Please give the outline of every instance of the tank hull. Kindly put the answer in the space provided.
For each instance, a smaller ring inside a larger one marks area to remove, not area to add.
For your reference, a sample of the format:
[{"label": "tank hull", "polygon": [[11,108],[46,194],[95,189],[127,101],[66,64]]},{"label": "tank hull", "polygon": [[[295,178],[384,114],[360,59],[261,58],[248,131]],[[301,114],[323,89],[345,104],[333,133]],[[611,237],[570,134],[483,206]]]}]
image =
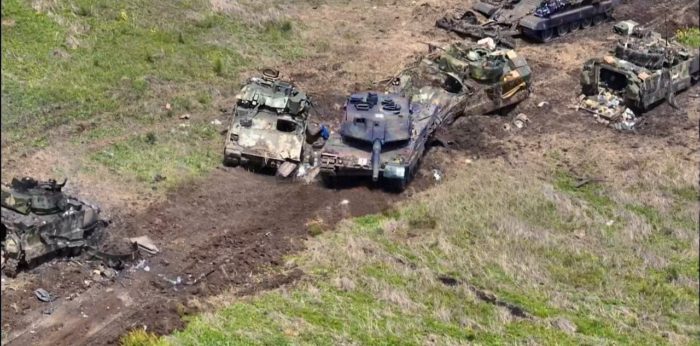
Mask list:
[{"label": "tank hull", "polygon": [[455,17],[444,17],[437,21],[436,26],[455,32],[461,35],[479,38],[491,37],[511,46],[515,45],[512,36],[522,36],[538,42],[547,42],[559,36],[564,36],[573,31],[588,28],[612,17],[613,9],[620,4],[621,0],[583,1],[577,5],[552,14],[547,16],[538,16],[533,14],[540,1],[525,0],[511,8],[485,2],[479,2],[469,11]]},{"label": "tank hull", "polygon": [[[438,128],[448,125],[461,116],[488,114],[519,103],[530,95],[531,71],[525,59],[512,50],[486,48],[481,45],[467,45],[459,43],[437,52],[429,53],[410,65],[393,80],[388,92],[394,98],[402,97],[408,100],[412,125],[410,139],[383,147],[378,178],[402,189],[408,184],[418,169],[420,162],[433,135]],[[321,155],[321,175],[328,178],[357,177],[373,177],[373,151],[367,140],[362,144],[335,132],[328,141]],[[346,114],[345,122],[349,121]]]}]

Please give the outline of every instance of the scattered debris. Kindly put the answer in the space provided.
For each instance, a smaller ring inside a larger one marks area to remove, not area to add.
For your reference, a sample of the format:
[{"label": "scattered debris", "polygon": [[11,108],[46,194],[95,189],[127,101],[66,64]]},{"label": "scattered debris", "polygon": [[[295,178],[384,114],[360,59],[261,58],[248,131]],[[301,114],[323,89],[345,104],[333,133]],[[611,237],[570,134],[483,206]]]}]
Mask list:
[{"label": "scattered debris", "polygon": [[599,94],[594,96],[586,97],[584,94],[579,97],[579,104],[576,108],[582,109],[592,114],[599,123],[611,126],[619,130],[632,130],[636,124],[637,119],[633,111],[624,105],[624,100],[620,97],[608,91],[603,91]]},{"label": "scattered debris", "polygon": [[440,182],[442,178],[442,173],[437,169],[433,169],[432,172],[434,180]]},{"label": "scattered debris", "polygon": [[545,101],[541,101],[543,102],[538,103],[537,107],[540,108],[542,108],[546,106],[549,106],[549,102]]},{"label": "scattered debris", "polygon": [[42,288],[40,288],[34,291],[35,296],[41,301],[44,302],[50,302],[56,299],[56,298],[49,293],[49,292]]},{"label": "scattered debris", "polygon": [[490,50],[492,50],[496,49],[496,44],[492,37],[486,37],[488,38],[484,38],[477,41],[477,44],[480,45],[484,46]]},{"label": "scattered debris", "polygon": [[220,120],[216,119],[215,119],[209,123],[216,126],[218,126],[222,125],[222,122]]},{"label": "scattered debris", "polygon": [[145,259],[141,259],[133,268],[134,269],[141,269],[145,267],[146,265],[146,261]]},{"label": "scattered debris", "polygon": [[158,247],[154,243],[148,236],[139,236],[141,237],[127,238],[131,243],[135,243],[138,247],[139,250],[142,250],[152,255],[156,255],[159,251]]},{"label": "scattered debris", "polygon": [[678,109],[674,94],[691,86],[693,77],[700,72],[700,68],[698,51],[690,48],[676,40],[633,21],[621,21],[614,26],[614,31],[619,37],[613,51],[606,55],[590,59],[584,63],[581,76],[581,87],[584,94],[582,108],[596,115],[600,122],[607,124],[619,130],[633,130],[636,122],[636,115],[630,108],[641,111],[646,111],[655,104],[665,100],[673,109]]},{"label": "scattered debris", "polygon": [[514,118],[513,123],[518,129],[522,129],[524,127],[529,123],[529,119],[524,113],[520,113]]},{"label": "scattered debris", "polygon": [[153,182],[156,183],[163,181],[164,181],[168,178],[160,174],[156,174],[153,178]]},{"label": "scattered debris", "polygon": [[166,103],[164,107],[166,111],[167,109],[168,111],[171,110],[171,105],[170,103]]},{"label": "scattered debris", "polygon": [[19,270],[20,259],[27,262],[39,262],[51,255],[70,252],[78,252],[98,245],[98,240],[110,222],[100,219],[100,208],[62,192],[67,180],[59,183],[55,180],[39,181],[30,177],[13,178],[9,186],[2,185],[2,224],[3,234],[2,249],[4,261],[2,272],[9,277],[14,277]]},{"label": "scattered debris", "polygon": [[278,167],[277,171],[277,175],[281,177],[285,178],[289,177],[297,168],[299,166],[295,163],[289,161],[285,161],[283,164]]},{"label": "scattered debris", "polygon": [[345,199],[341,201],[340,204],[341,205],[347,205],[349,204],[349,200]]},{"label": "scattered debris", "polygon": [[158,274],[158,276],[162,278],[164,280],[170,283],[171,285],[176,286],[182,283],[182,280],[180,276],[178,276],[173,280],[169,279],[165,276],[162,274]]},{"label": "scattered debris", "polygon": [[615,223],[614,220],[610,220],[606,222],[606,226],[610,227],[611,226]]},{"label": "scattered debris", "polygon": [[191,115],[188,113],[184,113],[186,114],[183,114],[178,118],[182,120],[186,120],[190,119]]}]

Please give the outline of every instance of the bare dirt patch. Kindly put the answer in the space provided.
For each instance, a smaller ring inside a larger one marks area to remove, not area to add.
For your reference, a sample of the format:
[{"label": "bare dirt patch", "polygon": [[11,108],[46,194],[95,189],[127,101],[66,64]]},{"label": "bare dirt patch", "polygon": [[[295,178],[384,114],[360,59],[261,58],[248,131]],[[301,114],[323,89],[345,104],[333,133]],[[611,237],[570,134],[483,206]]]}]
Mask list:
[{"label": "bare dirt patch", "polygon": [[[340,190],[280,181],[273,177],[236,170],[217,170],[199,180],[175,190],[162,199],[147,198],[139,203],[140,193],[92,177],[77,181],[79,191],[93,195],[112,214],[111,238],[147,235],[162,249],[159,255],[147,258],[140,269],[122,271],[113,279],[93,280],[92,266],[69,261],[55,261],[21,274],[17,279],[3,283],[2,327],[9,345],[37,345],[114,344],[127,329],[148,327],[149,332],[168,333],[183,326],[182,316],[213,307],[200,303],[208,297],[234,289],[246,295],[292,282],[302,274],[285,264],[285,256],[303,249],[308,220],[321,220],[330,227],[343,218],[381,211],[402,197],[361,186]],[[552,149],[587,148],[590,143],[603,143],[611,148],[610,161],[614,161],[615,150],[625,150],[641,144],[662,147],[670,144],[676,149],[693,147],[699,117],[696,103],[697,85],[677,99],[685,111],[676,111],[664,104],[646,114],[637,134],[621,134],[595,123],[592,118],[568,108],[579,92],[578,72],[583,61],[604,52],[610,43],[612,22],[585,32],[577,33],[546,46],[519,41],[519,50],[534,68],[534,95],[507,115],[465,117],[438,136],[449,144],[431,149],[412,188],[420,190],[432,184],[432,169],[445,172],[466,167],[464,161],[502,156],[517,166],[518,160],[536,161]],[[316,40],[316,51],[305,60],[277,68],[291,72],[291,77],[315,98],[320,121],[336,125],[344,98],[349,92],[376,86],[375,82],[398,72],[399,66],[426,49],[423,41],[446,43],[456,37],[434,28],[434,21],[457,4],[453,1],[425,1],[411,5],[355,3],[344,5],[300,5],[297,15],[309,28],[309,40]],[[662,6],[654,1],[637,1],[622,5],[617,18],[648,21]],[[31,159],[36,162],[23,168],[25,172],[45,177],[51,164],[70,154],[46,150]],[[525,112],[531,121],[523,130],[504,130],[516,113]],[[60,298],[49,305],[37,301],[32,292],[41,286]],[[669,1],[680,10],[686,8],[687,2]],[[225,2],[216,2],[219,10],[227,10]]]}]

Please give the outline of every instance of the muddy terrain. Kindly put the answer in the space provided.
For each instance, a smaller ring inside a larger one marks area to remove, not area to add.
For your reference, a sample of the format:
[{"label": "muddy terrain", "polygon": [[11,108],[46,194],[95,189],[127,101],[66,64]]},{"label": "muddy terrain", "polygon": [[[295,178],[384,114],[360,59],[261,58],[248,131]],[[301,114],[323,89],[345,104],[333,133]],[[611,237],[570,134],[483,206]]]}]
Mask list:
[{"label": "muddy terrain", "polygon": [[[285,257],[303,249],[310,232],[329,231],[343,218],[381,212],[399,200],[434,184],[430,171],[448,165],[453,152],[460,152],[474,159],[500,157],[506,160],[535,160],[545,148],[565,148],[577,142],[599,141],[623,149],[638,145],[695,147],[691,142],[698,129],[698,123],[689,120],[688,111],[697,112],[697,98],[700,88],[696,85],[677,98],[680,111],[663,103],[645,115],[635,133],[620,133],[596,123],[593,118],[571,108],[579,92],[579,71],[584,60],[605,52],[614,40],[611,22],[583,32],[575,32],[546,46],[518,40],[518,48],[533,68],[534,94],[506,115],[464,117],[437,135],[444,146],[429,151],[416,181],[400,196],[359,184],[339,190],[326,189],[319,183],[306,184],[279,180],[274,176],[253,174],[242,169],[216,169],[205,177],[168,193],[167,197],[144,208],[139,206],[111,211],[113,222],[109,229],[113,245],[125,237],[150,236],[161,252],[116,272],[80,259],[54,261],[20,274],[16,279],[3,278],[2,329],[10,333],[2,338],[9,345],[40,345],[115,344],[128,329],[146,326],[149,331],[168,333],[183,326],[182,316],[212,309],[205,298],[228,292],[243,296],[286,284],[305,274],[286,263]],[[292,78],[312,95],[324,121],[334,123],[340,113],[339,107],[348,93],[369,87],[372,82],[397,72],[397,62],[405,63],[426,47],[421,41],[448,42],[459,38],[433,27],[434,21],[457,4],[453,1],[429,1],[403,5],[378,5],[377,13],[395,17],[395,26],[367,17],[361,6],[340,11],[333,5],[325,5],[298,13],[311,29],[329,36],[365,35],[377,39],[372,45],[358,50],[354,42],[335,44],[329,51],[278,69],[296,71]],[[618,19],[632,19],[643,23],[654,19],[659,10],[680,14],[671,18],[674,28],[696,23],[698,18],[686,14],[697,10],[697,1],[641,1],[626,1],[617,12]],[[32,292],[42,287],[58,298],[49,304],[38,301]],[[517,113],[525,113],[530,121],[524,129],[516,129],[511,123]],[[379,59],[386,54],[392,54],[392,59]]]}]

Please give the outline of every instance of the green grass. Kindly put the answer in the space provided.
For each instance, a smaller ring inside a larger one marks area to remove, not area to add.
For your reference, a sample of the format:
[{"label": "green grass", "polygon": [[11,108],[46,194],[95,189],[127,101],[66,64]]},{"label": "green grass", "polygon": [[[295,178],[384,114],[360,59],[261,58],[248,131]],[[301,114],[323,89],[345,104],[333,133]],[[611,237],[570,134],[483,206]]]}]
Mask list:
[{"label": "green grass", "polygon": [[677,32],[676,35],[677,40],[683,44],[693,48],[700,48],[700,28],[685,28],[687,29],[682,29]]},{"label": "green grass", "polygon": [[179,127],[174,131],[157,134],[152,131],[142,135],[137,135],[112,145],[95,153],[90,157],[91,162],[100,164],[120,176],[133,177],[141,182],[152,182],[156,176],[166,177],[166,186],[171,186],[176,181],[181,180],[175,178],[195,176],[207,171],[220,161],[219,134],[213,126],[200,124],[187,127]]},{"label": "green grass", "polygon": [[[700,334],[697,291],[698,252],[680,245],[679,238],[696,239],[692,230],[678,229],[668,234],[663,231],[677,217],[641,203],[625,205],[618,202],[621,191],[601,182],[578,187],[569,174],[557,174],[548,182],[524,176],[511,176],[504,165],[473,163],[468,173],[460,172],[450,180],[391,212],[357,218],[333,232],[325,232],[310,240],[309,250],[291,259],[304,269],[307,276],[293,288],[265,293],[214,312],[194,317],[186,329],[158,340],[177,345],[229,344],[229,339],[244,344],[369,344],[392,345],[453,344],[675,344],[692,343]],[[575,328],[575,332],[559,329],[554,321],[564,319]],[[527,314],[525,318],[512,314],[506,306],[519,308]],[[683,203],[682,211],[693,207],[681,194],[676,198]],[[649,229],[651,234],[639,237],[639,224]],[[610,218],[621,221],[612,230],[606,224]],[[663,183],[654,188],[662,194]]]},{"label": "green grass", "polygon": [[[304,56],[304,44],[297,39],[299,26],[281,15],[262,18],[253,16],[257,10],[241,5],[236,14],[214,12],[206,0],[166,2],[137,0],[113,1],[104,0],[37,1],[9,0],[2,2],[2,124],[3,146],[10,146],[16,154],[53,145],[64,145],[66,129],[77,129],[69,132],[69,142],[82,146],[128,133],[142,133],[144,128],[160,128],[177,120],[177,116],[187,113],[206,119],[218,114],[216,99],[233,95],[240,86],[239,72],[259,68],[264,64],[293,60]],[[159,144],[136,156],[135,149],[142,149],[135,140],[129,138],[112,148],[116,159],[110,159],[88,152],[86,156],[102,157],[96,161],[125,175],[133,170],[140,180],[152,172],[155,165],[166,165],[165,170],[175,170],[182,164],[193,167],[197,171],[202,156],[209,156],[210,146],[204,145],[201,149],[193,142],[186,154],[169,152],[176,150]],[[83,124],[92,124],[87,132],[80,129]],[[178,157],[190,162],[174,162]]]}]

